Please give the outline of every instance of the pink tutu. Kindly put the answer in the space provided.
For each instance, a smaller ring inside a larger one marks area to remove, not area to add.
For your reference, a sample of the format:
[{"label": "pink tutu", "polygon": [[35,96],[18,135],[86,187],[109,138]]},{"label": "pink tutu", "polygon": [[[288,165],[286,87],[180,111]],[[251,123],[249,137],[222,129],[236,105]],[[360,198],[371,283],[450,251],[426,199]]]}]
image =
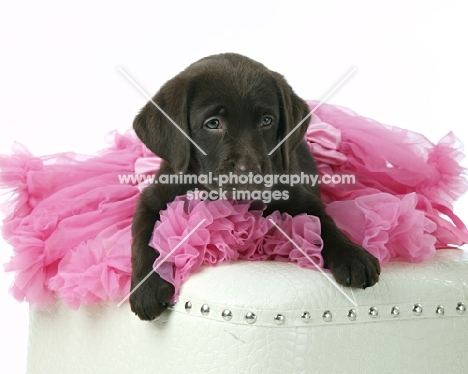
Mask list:
[{"label": "pink tutu", "polygon": [[[6,215],[3,226],[3,237],[13,248],[13,256],[4,269],[17,273],[11,290],[15,298],[43,306],[51,305],[59,298],[72,308],[107,301],[120,301],[130,290],[131,221],[140,192],[145,184],[135,179],[123,184],[119,176],[156,172],[161,161],[142,144],[133,132],[122,135],[114,133],[112,145],[95,156],[81,156],[71,153],[39,157],[32,156],[26,149],[16,144],[12,156],[0,156],[0,187],[13,190],[13,198],[2,205]],[[453,213],[453,202],[467,190],[468,186],[459,162],[463,156],[459,141],[450,133],[435,145],[419,134],[393,127],[386,126],[337,106],[323,104],[314,113],[306,136],[310,149],[317,161],[321,176],[355,176],[355,183],[321,183],[321,192],[329,213],[352,240],[362,245],[383,263],[399,258],[417,263],[433,255],[436,249],[468,243],[468,232],[463,224]],[[196,201],[178,197],[161,215],[161,220],[156,223],[151,244],[162,253],[154,265],[159,274],[174,285],[177,293],[183,281],[202,265],[213,265],[238,259],[258,260],[293,261],[304,267],[324,266],[321,253],[320,222],[316,217],[304,215],[294,217],[276,212],[267,217],[262,216],[263,206],[261,202]],[[290,237],[295,245],[273,225],[272,220]],[[308,103],[313,109],[317,103],[312,101]]]}]

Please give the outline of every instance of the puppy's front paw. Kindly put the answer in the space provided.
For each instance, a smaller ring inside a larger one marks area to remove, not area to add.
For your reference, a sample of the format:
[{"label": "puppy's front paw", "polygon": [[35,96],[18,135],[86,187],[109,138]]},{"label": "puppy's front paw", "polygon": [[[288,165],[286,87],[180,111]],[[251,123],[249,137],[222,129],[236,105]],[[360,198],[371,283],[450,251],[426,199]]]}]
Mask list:
[{"label": "puppy's front paw", "polygon": [[376,258],[361,247],[353,243],[347,243],[340,248],[323,253],[326,267],[330,269],[338,283],[345,286],[359,288],[365,288],[373,286],[378,282],[380,273],[380,266],[379,262]]},{"label": "puppy's front paw", "polygon": [[[165,281],[157,273],[152,273],[130,296],[130,301],[131,309],[141,320],[152,320],[159,316],[168,306],[175,290],[173,285]],[[137,287],[142,278],[140,279],[132,279],[132,290]]]}]

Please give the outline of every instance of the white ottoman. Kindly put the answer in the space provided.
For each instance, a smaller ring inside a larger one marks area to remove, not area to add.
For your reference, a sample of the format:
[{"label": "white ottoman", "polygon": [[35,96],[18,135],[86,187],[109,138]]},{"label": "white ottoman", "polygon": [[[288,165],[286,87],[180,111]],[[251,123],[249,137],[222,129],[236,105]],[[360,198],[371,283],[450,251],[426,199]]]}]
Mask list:
[{"label": "white ottoman", "polygon": [[[28,374],[144,373],[269,373],[468,373],[468,252],[461,250],[439,250],[434,258],[422,264],[394,263],[384,265],[380,282],[372,288],[353,291],[357,302],[356,308],[318,272],[299,268],[295,264],[268,262],[244,262],[228,263],[215,268],[206,268],[191,277],[183,286],[179,302],[156,321],[144,323],[131,313],[128,303],[119,308],[114,304],[81,308],[76,312],[59,305],[46,313],[31,309]],[[349,289],[342,288],[350,295]]]}]

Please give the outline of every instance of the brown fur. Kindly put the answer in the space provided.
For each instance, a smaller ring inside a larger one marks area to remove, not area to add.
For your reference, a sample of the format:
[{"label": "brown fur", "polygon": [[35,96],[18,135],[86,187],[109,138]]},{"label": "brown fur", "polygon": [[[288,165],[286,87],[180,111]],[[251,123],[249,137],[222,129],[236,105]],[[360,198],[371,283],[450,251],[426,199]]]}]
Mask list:
[{"label": "brown fur", "polygon": [[[164,160],[158,174],[188,173],[198,174],[211,172],[215,175],[233,172],[239,174],[251,172],[255,174],[305,173],[316,174],[315,163],[303,138],[309,124],[308,119],[269,157],[268,153],[310,112],[307,104],[295,94],[283,76],[269,70],[261,64],[241,55],[233,54],[221,54],[199,60],[164,85],[153,99],[207,155],[203,155],[151,102],[147,103],[136,117],[133,126],[140,139],[156,154]],[[337,282],[343,285],[362,288],[372,286],[378,281],[380,270],[379,262],[361,247],[351,242],[336,226],[332,219],[327,215],[319,194],[318,186],[298,185],[291,187],[276,184],[271,190],[289,190],[289,200],[279,200],[270,202],[265,211],[265,215],[277,210],[294,215],[305,213],[320,217],[324,244],[322,253],[326,267],[331,270]],[[176,185],[154,184],[144,190],[139,201],[132,226],[132,289],[149,273],[158,254],[148,244],[160,212],[177,196],[195,189],[212,189],[218,186],[198,185]],[[131,309],[143,320],[151,320],[160,315],[167,306],[174,292],[174,287],[154,273],[130,296]],[[207,128],[206,120],[215,120],[209,125],[218,124],[218,129]],[[265,117],[272,119],[272,123],[266,127],[262,125]]]}]

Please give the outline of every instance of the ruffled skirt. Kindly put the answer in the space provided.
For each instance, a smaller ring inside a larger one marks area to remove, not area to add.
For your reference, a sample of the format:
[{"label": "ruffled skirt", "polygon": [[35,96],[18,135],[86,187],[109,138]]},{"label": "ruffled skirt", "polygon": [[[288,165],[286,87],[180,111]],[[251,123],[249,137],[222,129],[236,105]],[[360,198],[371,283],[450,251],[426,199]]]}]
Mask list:
[{"label": "ruffled skirt", "polygon": [[[12,290],[13,297],[45,307],[56,302],[58,297],[72,308],[107,301],[120,301],[130,290],[131,264],[131,223],[137,201],[145,182],[144,178],[128,178],[123,181],[122,176],[154,174],[162,161],[144,146],[131,130],[123,135],[113,133],[112,144],[95,156],[84,156],[68,153],[39,157],[32,156],[23,146],[15,144],[12,156],[0,156],[0,187],[10,189],[13,195],[2,207],[6,215],[3,225],[3,237],[13,248],[13,254],[5,269],[16,274]],[[437,249],[468,243],[468,230],[453,212],[453,202],[468,189],[460,162],[463,156],[460,143],[451,132],[435,145],[422,135],[394,127],[386,126],[337,106],[323,104],[314,112],[306,137],[310,150],[316,159],[321,177],[321,193],[328,212],[345,233],[384,263],[396,258],[417,263],[432,256]],[[276,212],[267,217],[262,216],[263,205],[249,202],[205,201],[187,200],[180,196],[161,213],[161,220],[156,223],[151,244],[162,253],[155,265],[156,272],[176,286],[176,295],[183,281],[202,265],[213,265],[238,259],[292,261],[303,267],[322,267],[320,223],[316,217],[304,215],[294,217]],[[354,176],[353,183],[342,183],[348,176]],[[318,102],[309,101],[312,110]]]}]

